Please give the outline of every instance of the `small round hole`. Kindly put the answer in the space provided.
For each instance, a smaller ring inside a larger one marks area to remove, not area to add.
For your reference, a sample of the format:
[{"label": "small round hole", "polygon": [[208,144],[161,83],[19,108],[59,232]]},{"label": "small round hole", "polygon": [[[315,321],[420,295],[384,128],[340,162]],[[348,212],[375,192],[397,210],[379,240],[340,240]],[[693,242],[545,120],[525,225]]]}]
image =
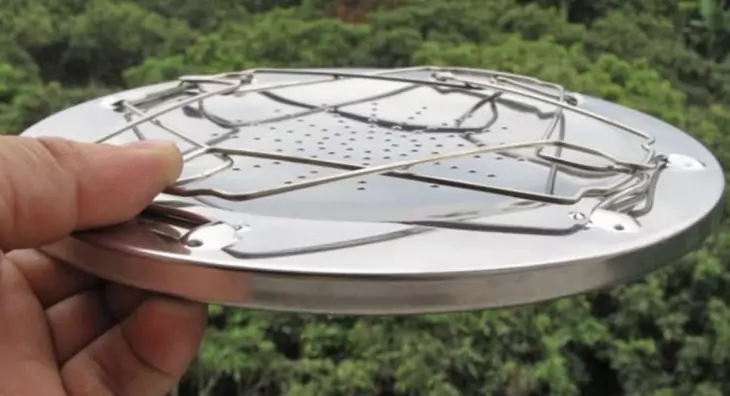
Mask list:
[{"label": "small round hole", "polygon": [[624,231],[625,229],[625,227],[621,224],[615,224],[613,228],[615,229],[613,230],[620,231]]},{"label": "small round hole", "polygon": [[189,247],[199,247],[203,245],[203,242],[197,239],[192,239],[186,242]]},{"label": "small round hole", "polygon": [[496,176],[493,174],[488,174],[487,177],[489,178],[493,178]]},{"label": "small round hole", "polygon": [[234,171],[240,171],[241,169],[237,167],[231,169]]}]

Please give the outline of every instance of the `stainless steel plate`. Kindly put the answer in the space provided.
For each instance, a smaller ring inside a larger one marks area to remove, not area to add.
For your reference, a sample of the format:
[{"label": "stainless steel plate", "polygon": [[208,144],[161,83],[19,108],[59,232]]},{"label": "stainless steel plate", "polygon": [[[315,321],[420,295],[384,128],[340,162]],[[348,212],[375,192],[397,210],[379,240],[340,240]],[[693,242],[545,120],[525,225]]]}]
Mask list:
[{"label": "stainless steel plate", "polygon": [[404,69],[336,69],[300,70],[260,69],[209,76],[186,76],[177,81],[134,89],[87,102],[51,116],[24,132],[28,136],[61,136],[82,141],[121,143],[141,139],[165,139],[177,142],[185,154],[185,171],[178,183],[160,195],[146,213],[127,223],[105,229],[82,232],[45,248],[49,253],[106,279],[201,301],[272,310],[358,314],[422,313],[498,307],[540,301],[602,288],[644,275],[696,248],[710,232],[718,216],[724,185],[723,170],[710,152],[689,135],[653,117],[537,79],[494,71],[457,68],[420,67]]}]

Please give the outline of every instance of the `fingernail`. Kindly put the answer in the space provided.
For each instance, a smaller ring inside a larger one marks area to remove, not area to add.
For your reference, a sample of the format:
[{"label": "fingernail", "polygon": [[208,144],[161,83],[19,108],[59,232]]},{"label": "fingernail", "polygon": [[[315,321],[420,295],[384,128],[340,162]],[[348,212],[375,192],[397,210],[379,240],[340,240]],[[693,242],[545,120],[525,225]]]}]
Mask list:
[{"label": "fingernail", "polygon": [[182,171],[182,155],[179,149],[174,143],[167,141],[146,140],[142,141],[135,141],[124,145],[125,147],[143,151],[147,154],[152,154],[164,160],[163,172],[168,183],[171,184],[175,182],[179,177]]}]

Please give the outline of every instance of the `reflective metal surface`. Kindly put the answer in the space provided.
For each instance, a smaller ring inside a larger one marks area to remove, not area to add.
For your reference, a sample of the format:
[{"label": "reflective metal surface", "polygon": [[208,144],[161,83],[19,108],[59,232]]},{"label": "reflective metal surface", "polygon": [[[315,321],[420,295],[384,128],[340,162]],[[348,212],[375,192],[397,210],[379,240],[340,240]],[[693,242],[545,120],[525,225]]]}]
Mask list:
[{"label": "reflective metal surface", "polygon": [[388,70],[291,70],[263,69],[210,76],[187,76],[175,82],[136,89],[92,101],[55,114],[24,132],[27,136],[56,135],[83,141],[118,143],[141,139],[166,139],[178,142],[186,157],[184,176],[137,219],[108,229],[85,232],[47,247],[48,252],[107,279],[203,301],[263,309],[358,314],[420,313],[507,306],[544,300],[604,287],[646,274],[697,247],[710,231],[719,211],[724,182],[722,170],[712,154],[687,134],[648,115],[528,77],[483,70],[426,67]]}]

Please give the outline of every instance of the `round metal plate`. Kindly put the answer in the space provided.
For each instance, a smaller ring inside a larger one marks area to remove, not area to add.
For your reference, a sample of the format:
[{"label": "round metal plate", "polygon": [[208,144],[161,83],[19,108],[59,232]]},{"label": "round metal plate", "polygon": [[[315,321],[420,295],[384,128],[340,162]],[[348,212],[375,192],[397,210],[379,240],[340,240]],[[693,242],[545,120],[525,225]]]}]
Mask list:
[{"label": "round metal plate", "polygon": [[60,136],[81,141],[121,143],[137,139],[165,139],[177,142],[186,154],[186,165],[181,183],[158,197],[148,212],[127,223],[100,230],[81,232],[45,248],[49,253],[87,271],[113,281],[206,302],[261,309],[352,314],[410,314],[499,307],[536,302],[606,287],[644,275],[696,248],[710,232],[719,214],[724,184],[723,170],[710,152],[689,135],[653,117],[593,97],[560,91],[560,87],[515,76],[462,69],[415,68],[400,70],[267,70],[216,76],[203,76],[130,90],[84,103],[53,115],[25,131],[25,136]]}]

